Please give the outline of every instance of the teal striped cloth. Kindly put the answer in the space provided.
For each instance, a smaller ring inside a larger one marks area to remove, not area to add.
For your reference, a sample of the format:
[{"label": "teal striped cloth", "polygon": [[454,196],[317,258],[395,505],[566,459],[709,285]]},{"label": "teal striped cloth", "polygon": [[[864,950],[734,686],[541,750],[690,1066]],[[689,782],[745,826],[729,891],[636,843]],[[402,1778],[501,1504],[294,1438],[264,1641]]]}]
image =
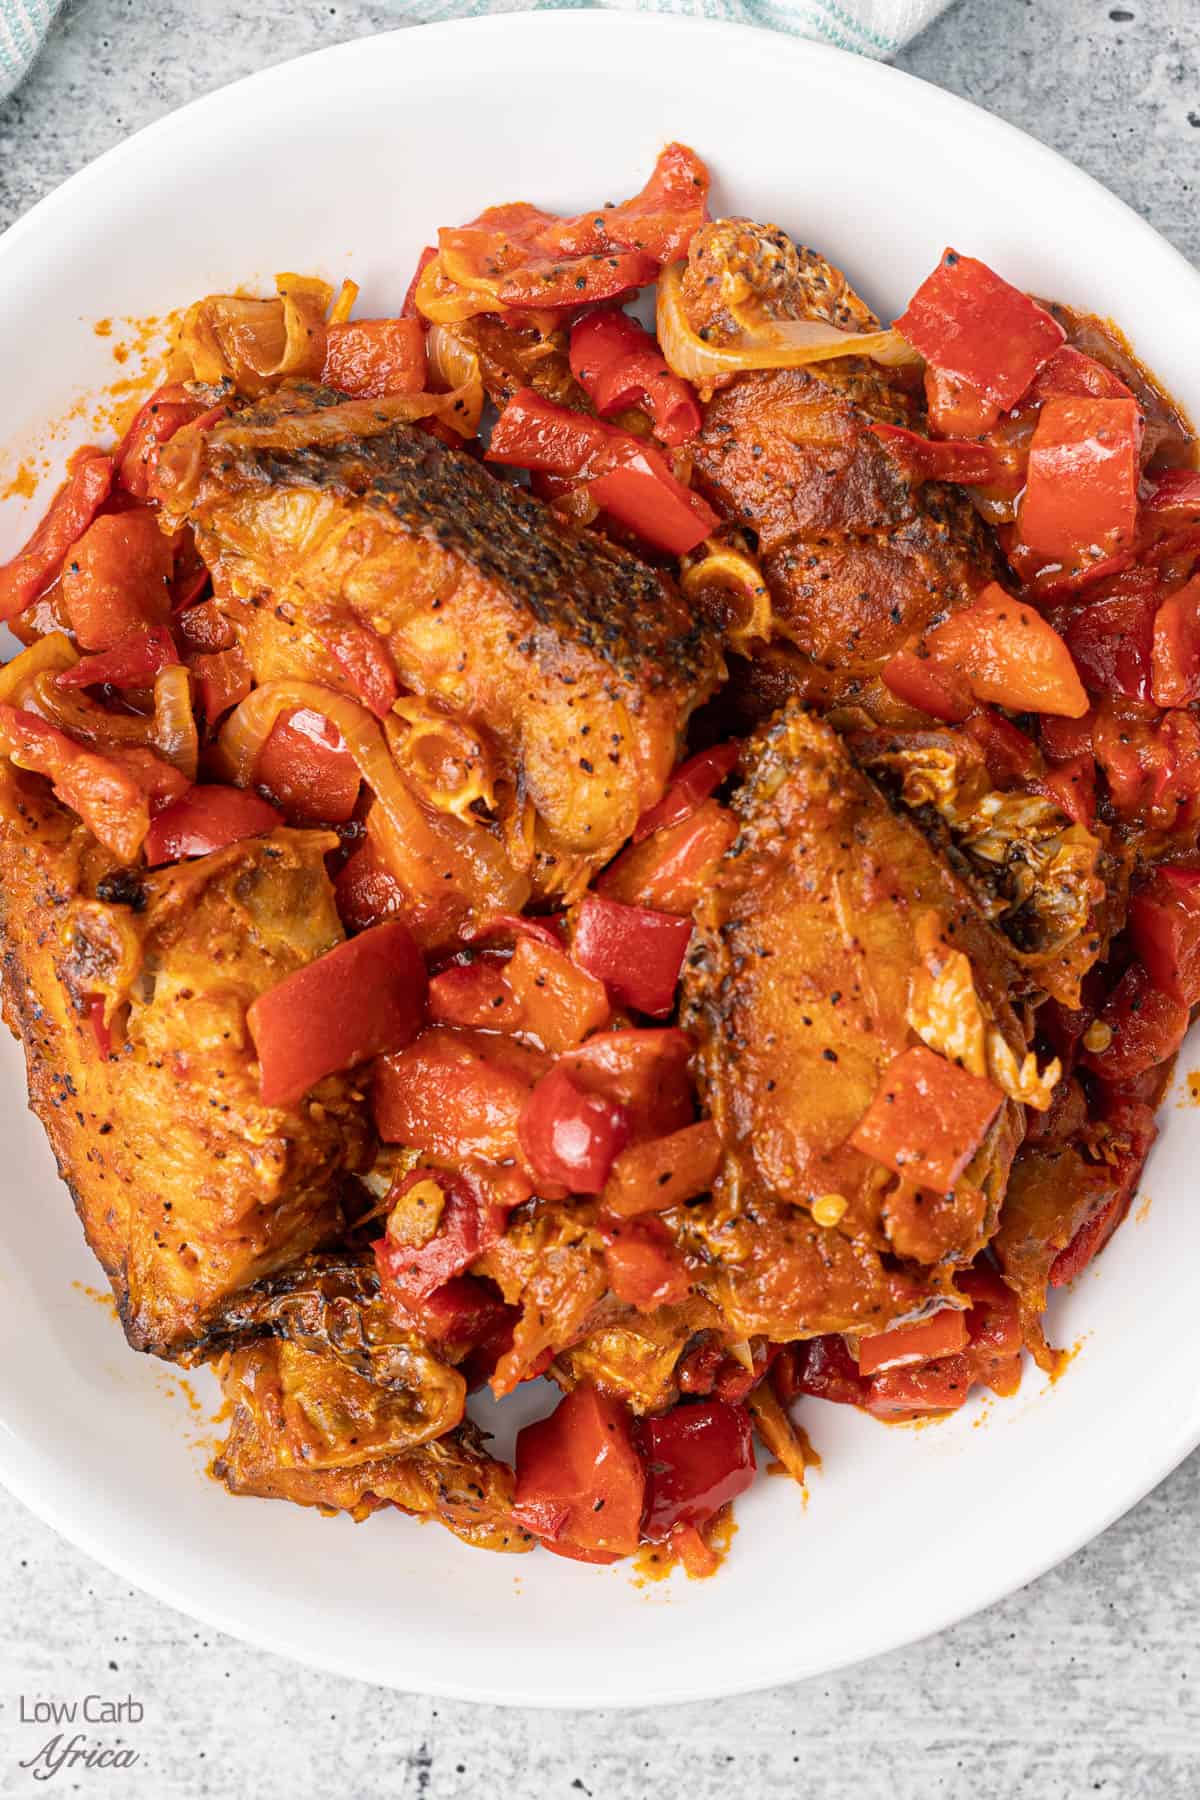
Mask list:
[{"label": "teal striped cloth", "polygon": [[[887,58],[942,10],[949,0],[604,0],[617,9],[661,12],[757,25],[825,41],[868,56]],[[13,91],[24,77],[38,52],[61,0],[0,0],[0,100]],[[416,23],[506,11],[575,9],[591,0],[453,0],[395,0],[396,20]]]}]

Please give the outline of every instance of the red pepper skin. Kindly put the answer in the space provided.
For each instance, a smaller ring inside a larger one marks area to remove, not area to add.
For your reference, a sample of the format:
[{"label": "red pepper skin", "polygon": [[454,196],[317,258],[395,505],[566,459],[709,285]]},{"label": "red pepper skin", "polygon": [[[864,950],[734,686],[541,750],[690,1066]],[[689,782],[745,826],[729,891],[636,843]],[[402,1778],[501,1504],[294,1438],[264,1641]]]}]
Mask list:
[{"label": "red pepper skin", "polygon": [[1153,985],[1168,997],[1190,1008],[1200,1003],[1200,867],[1162,864],[1140,885],[1136,886],[1130,898],[1128,926],[1133,945]]},{"label": "red pepper skin", "polygon": [[598,1194],[603,1190],[615,1159],[631,1138],[629,1112],[620,1104],[579,1088],[560,1065],[539,1080],[521,1114],[517,1132],[525,1160],[538,1181],[563,1186],[572,1194]]},{"label": "red pepper skin", "polygon": [[1030,446],[1028,480],[1018,511],[1014,565],[1023,571],[1047,566],[1054,589],[1085,586],[1130,552],[1136,537],[1142,422],[1135,400],[1066,398],[1047,401],[1042,408]]},{"label": "red pepper skin", "polygon": [[212,653],[193,655],[188,659],[200,708],[209,729],[214,729],[222,716],[248,696],[252,683],[250,667],[240,646],[236,645]]},{"label": "red pepper skin", "polygon": [[691,1275],[686,1261],[663,1222],[652,1216],[637,1219],[601,1218],[600,1227],[605,1246],[605,1258],[610,1290],[616,1299],[641,1311],[652,1312],[663,1306],[681,1304],[691,1291]]},{"label": "red pepper skin", "polygon": [[153,819],[145,840],[145,853],[150,867],[208,854],[240,839],[269,833],[283,823],[282,815],[254,793],[219,783],[193,787]]},{"label": "red pepper skin", "polygon": [[925,643],[931,655],[954,673],[963,675],[977,699],[1016,711],[1040,711],[1078,717],[1088,712],[1088,700],[1069,652],[1061,637],[1035,607],[1012,596],[993,581],[977,596],[970,607],[956,612],[926,635]]},{"label": "red pepper skin", "polygon": [[660,800],[640,816],[631,835],[635,847],[655,832],[680,822],[691,814],[722,785],[738,764],[741,745],[731,742],[698,753],[676,767]]},{"label": "red pepper skin", "polygon": [[1049,399],[1068,398],[1130,399],[1134,397],[1126,384],[1103,364],[1068,344],[1063,344],[1040,369],[1026,397],[1027,404],[1041,404]]},{"label": "red pepper skin", "polygon": [[1001,713],[991,707],[983,706],[975,709],[965,723],[965,733],[982,749],[990,778],[995,786],[1004,789],[1036,779],[1041,772],[1042,764],[1036,747],[1029,737]]},{"label": "red pepper skin", "polygon": [[1034,789],[1052,800],[1066,816],[1091,830],[1096,820],[1096,770],[1093,758],[1089,755],[1081,755],[1053,768],[1033,782]]},{"label": "red pepper skin", "polygon": [[1160,602],[1155,584],[1148,589],[1084,601],[1075,609],[1062,634],[1087,689],[1096,694],[1120,694],[1134,700],[1150,700],[1156,615]]},{"label": "red pepper skin", "polygon": [[512,1033],[521,1029],[522,1008],[505,980],[503,960],[487,952],[470,963],[452,963],[431,978],[429,990],[429,1017],[434,1023]]},{"label": "red pepper skin", "polygon": [[675,824],[662,827],[641,843],[631,843],[595,881],[595,891],[602,896],[629,905],[680,916],[690,915],[711,882],[720,862],[737,838],[740,829],[734,814],[712,798]]},{"label": "red pepper skin", "polygon": [[896,697],[920,712],[949,723],[960,723],[968,717],[975,703],[970,685],[960,671],[930,655],[921,656],[912,651],[902,650],[892,656],[880,672],[883,682]]},{"label": "red pepper skin", "polygon": [[516,1443],[514,1516],[525,1528],[550,1541],[549,1547],[582,1560],[630,1555],[638,1548],[646,1480],[634,1440],[629,1412],[621,1402],[584,1383],[565,1396],[551,1415],[521,1429]]},{"label": "red pepper skin", "polygon": [[1144,504],[1146,512],[1155,517],[1178,513],[1193,521],[1200,515],[1200,470],[1173,468],[1165,471],[1159,476],[1153,491]]},{"label": "red pepper skin", "polygon": [[602,419],[634,406],[642,406],[652,419],[655,435],[669,447],[677,447],[698,433],[702,420],[700,409],[689,383],[671,373],[653,336],[622,310],[605,309],[588,314],[573,327],[570,340],[570,364],[573,375],[585,389]]},{"label": "red pepper skin", "polygon": [[471,1030],[432,1026],[395,1054],[382,1056],[373,1073],[373,1101],[377,1128],[384,1141],[406,1144],[452,1163],[508,1164],[519,1159],[518,1125],[525,1106],[550,1060],[541,1052],[508,1038]]},{"label": "red pepper skin", "polygon": [[1154,618],[1151,660],[1151,696],[1155,704],[1163,708],[1187,706],[1200,697],[1200,575],[1163,599]]},{"label": "red pepper skin", "polygon": [[838,1334],[827,1334],[792,1347],[796,1355],[794,1382],[798,1392],[837,1403],[865,1406],[871,1384],[859,1374],[857,1365],[842,1336]]},{"label": "red pepper skin", "polygon": [[1004,1099],[993,1082],[972,1074],[919,1044],[899,1053],[884,1070],[876,1096],[848,1140],[852,1146],[917,1185],[941,1193],[949,1192],[983,1139]]},{"label": "red pepper skin", "polygon": [[756,1474],[751,1419],[745,1406],[714,1399],[681,1404],[663,1415],[643,1420],[640,1430],[642,1456],[646,1469],[646,1497],[643,1530],[649,1540],[662,1541],[677,1524],[701,1525],[752,1485]]},{"label": "red pepper skin", "polygon": [[1189,1024],[1189,1006],[1154,986],[1146,969],[1135,963],[1128,968],[1099,1011],[1098,1020],[1113,1032],[1111,1043],[1102,1051],[1085,1050],[1080,1060],[1090,1070],[1112,1084],[1129,1082],[1175,1054],[1184,1038]]},{"label": "red pepper skin", "polygon": [[322,634],[325,647],[339,668],[351,693],[378,718],[384,718],[390,712],[399,692],[399,684],[388,647],[377,633],[357,621],[347,621],[341,624],[325,626]]},{"label": "red pepper skin", "polygon": [[927,360],[926,389],[933,426],[945,436],[973,437],[987,431],[1026,394],[1036,375],[1064,342],[1065,330],[1041,307],[981,262],[947,249],[938,268],[917,291],[895,326]]},{"label": "red pepper skin", "polygon": [[693,1122],[694,1098],[689,1069],[692,1045],[686,1034],[677,1028],[631,1029],[597,1034],[560,1058],[559,1065],[579,1088],[617,1103],[628,1113],[633,1140],[668,1135]]},{"label": "red pepper skin", "polygon": [[181,428],[202,416],[206,410],[205,403],[192,397],[181,383],[172,383],[158,389],[140,409],[114,454],[113,459],[120,485],[128,493],[142,501],[148,498],[161,447]]},{"label": "red pepper skin", "polygon": [[589,893],[578,907],[572,953],[579,966],[602,980],[616,999],[651,1017],[666,1017],[674,1007],[676,986],[692,930],[690,919],[641,907],[632,907]]},{"label": "red pepper skin", "polygon": [[299,708],[282,715],[263,746],[254,771],[255,783],[265,788],[290,819],[310,823],[342,824],[352,819],[358,799],[361,776],[339,733],[322,714],[308,708]]},{"label": "red pepper skin", "polygon": [[546,400],[531,389],[518,390],[497,421],[485,459],[585,483],[597,504],[654,548],[672,555],[683,555],[708,537],[720,523],[716,514],[700,496],[677,480],[662,454],[651,445],[609,425]]},{"label": "red pepper skin", "polygon": [[874,421],[868,428],[918,482],[935,481],[993,488],[1005,481],[1009,464],[997,447],[989,444],[960,439],[929,439],[905,428]]},{"label": "red pepper skin", "polygon": [[70,458],[68,479],[53,497],[48,510],[21,551],[7,563],[0,566],[0,623],[14,618],[28,607],[59,573],[68,551],[89,528],[112,489],[114,474],[112,458],[96,450],[83,449]]},{"label": "red pepper skin", "polygon": [[172,610],[171,580],[174,560],[169,540],[159,530],[154,514],[145,506],[99,515],[73,547],[62,571],[61,598],[78,644],[85,650],[109,651],[131,631],[165,624]]},{"label": "red pepper skin", "polygon": [[416,317],[342,321],[328,326],[322,384],[355,398],[371,399],[393,394],[421,393],[427,380],[424,325]]},{"label": "red pepper skin", "polygon": [[388,1197],[393,1205],[415,1186],[428,1180],[436,1184],[445,1198],[437,1230],[422,1246],[405,1245],[386,1235],[372,1246],[384,1291],[408,1308],[420,1308],[451,1280],[464,1273],[479,1256],[499,1242],[505,1227],[506,1213],[477,1192],[465,1178],[435,1167],[416,1167],[397,1181]]},{"label": "red pepper skin", "polygon": [[165,625],[149,628],[136,628],[117,641],[110,650],[81,659],[73,668],[61,672],[56,678],[56,686],[69,689],[98,685],[107,685],[119,688],[140,688],[152,686],[158,673],[180,661],[170,630]]},{"label": "red pepper skin", "polygon": [[288,976],[254,1001],[246,1015],[260,1063],[260,1094],[265,1105],[291,1107],[326,1076],[396,1050],[416,1036],[423,1023],[427,982],[425,967],[416,944],[403,924],[392,920],[343,943]]}]

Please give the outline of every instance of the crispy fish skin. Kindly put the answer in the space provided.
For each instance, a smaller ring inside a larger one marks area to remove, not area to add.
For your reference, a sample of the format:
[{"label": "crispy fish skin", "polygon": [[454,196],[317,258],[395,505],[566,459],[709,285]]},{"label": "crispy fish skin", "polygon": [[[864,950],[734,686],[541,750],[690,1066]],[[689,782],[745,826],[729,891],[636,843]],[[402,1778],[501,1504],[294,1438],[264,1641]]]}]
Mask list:
[{"label": "crispy fish skin", "polygon": [[[130,1345],[185,1362],[202,1354],[206,1318],[231,1293],[341,1233],[348,1172],[365,1167],[374,1146],[365,1100],[350,1078],[331,1077],[288,1113],[262,1106],[244,1011],[256,995],[342,937],[323,860],[328,834],[282,831],[155,874],[116,869],[84,828],[51,797],[44,781],[0,768],[0,908],[4,1017],[25,1048],[32,1110],[41,1119],[90,1244],[110,1280]],[[102,1060],[87,1007],[99,995],[111,1008],[113,1057]]]},{"label": "crispy fish skin", "polygon": [[[913,1281],[895,1282],[888,1270],[894,1256],[939,1271],[968,1262],[986,1241],[1023,1128],[1022,1108],[1006,1100],[986,1144],[986,1175],[915,1203],[884,1168],[846,1142],[870,1105],[890,1062],[915,1040],[908,1019],[912,979],[930,944],[968,956],[978,996],[1019,1061],[1028,1045],[1010,998],[1018,975],[1001,940],[983,921],[967,891],[907,817],[899,816],[852,762],[836,733],[794,704],[758,736],[743,763],[749,777],[733,802],[744,826],[701,905],[683,981],[683,1022],[698,1041],[698,1077],[726,1152],[712,1201],[688,1210],[688,1223],[721,1270],[709,1292],[743,1329],[784,1337],[841,1329],[910,1310]],[[834,1193],[848,1203],[838,1226],[822,1229],[810,1217],[815,1201]]]},{"label": "crispy fish skin", "polygon": [[259,681],[292,674],[346,682],[322,643],[322,627],[350,617],[385,639],[402,685],[485,728],[499,746],[507,780],[535,809],[551,850],[598,866],[616,852],[641,812],[659,796],[678,753],[689,714],[715,687],[722,665],[715,636],[666,579],[623,550],[563,522],[548,508],[424,432],[404,424],[337,435],[340,416],[362,425],[362,404],[339,411],[325,391],[290,388],[191,441],[182,432],[164,451],[159,477],[170,521],[187,518]]}]

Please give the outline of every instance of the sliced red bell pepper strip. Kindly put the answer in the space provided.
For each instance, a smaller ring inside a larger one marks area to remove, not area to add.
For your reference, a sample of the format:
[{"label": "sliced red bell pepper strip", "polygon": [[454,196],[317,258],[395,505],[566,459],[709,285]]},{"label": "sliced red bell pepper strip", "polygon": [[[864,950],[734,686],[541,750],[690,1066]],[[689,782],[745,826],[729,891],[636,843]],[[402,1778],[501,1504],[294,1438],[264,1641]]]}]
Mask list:
[{"label": "sliced red bell pepper strip", "polygon": [[571,1193],[599,1194],[603,1190],[616,1157],[631,1139],[630,1113],[619,1103],[580,1088],[560,1064],[543,1077],[530,1094],[519,1118],[518,1135],[524,1158],[538,1180],[563,1186]]},{"label": "sliced red bell pepper strip", "polygon": [[634,828],[631,842],[636,846],[658,831],[681,822],[698,809],[732,773],[739,760],[741,746],[734,741],[699,752],[675,768],[661,799],[641,815]]},{"label": "sliced red bell pepper strip", "polygon": [[554,1548],[621,1556],[632,1554],[638,1546],[645,1493],[645,1475],[634,1442],[631,1418],[623,1403],[583,1383],[564,1397],[550,1416],[523,1428],[518,1435],[515,1454],[515,1518],[527,1529],[552,1542]]},{"label": "sliced red bell pepper strip", "polygon": [[873,1416],[884,1419],[903,1418],[957,1411],[967,1399],[974,1373],[970,1359],[964,1354],[946,1357],[910,1368],[886,1370],[870,1379],[865,1407]]},{"label": "sliced red bell pepper strip", "polygon": [[1064,641],[1032,605],[1014,598],[993,582],[981,592],[971,607],[954,615],[926,635],[925,646],[942,666],[962,673],[977,698],[1016,711],[1038,711],[1080,718],[1088,711],[1089,701]]},{"label": "sliced red bell pepper strip", "polygon": [[144,506],[131,507],[122,512],[99,515],[73,547],[62,569],[61,594],[73,633],[83,650],[109,651],[132,631],[165,624],[172,610],[173,553],[169,539],[159,530],[154,513]]},{"label": "sliced red bell pepper strip", "polygon": [[559,1065],[578,1088],[618,1103],[628,1115],[633,1140],[669,1135],[694,1120],[694,1096],[689,1070],[692,1043],[682,1030],[673,1028],[631,1029],[597,1034],[561,1057]]},{"label": "sliced red bell pepper strip", "polygon": [[588,314],[572,328],[569,354],[572,373],[585,389],[602,419],[631,407],[643,407],[651,419],[656,437],[675,448],[697,434],[703,419],[691,385],[670,371],[655,338],[625,312],[608,308]]},{"label": "sliced red bell pepper strip", "polygon": [[521,1026],[547,1050],[556,1053],[574,1048],[591,1032],[608,1024],[611,1011],[604,984],[578,966],[561,948],[548,946],[530,937],[521,938],[503,972],[503,980],[519,1006]]},{"label": "sliced red bell pepper strip", "polygon": [[0,566],[0,623],[14,618],[29,606],[58,574],[69,549],[85,534],[111,490],[115,473],[111,457],[92,448],[75,452],[68,465],[68,478],[52,499],[48,510],[21,551],[8,562]]},{"label": "sliced red bell pepper strip", "polygon": [[501,1165],[519,1159],[518,1123],[535,1084],[546,1071],[549,1059],[534,1047],[479,1031],[432,1026],[404,1048],[381,1058],[374,1071],[373,1098],[376,1125],[384,1141],[405,1144],[460,1165],[471,1160]]},{"label": "sliced red bell pepper strip", "polygon": [[1131,390],[1116,374],[1096,359],[1064,343],[1039,370],[1026,397],[1027,403],[1040,404],[1050,399],[1065,398],[1132,399]]},{"label": "sliced red bell pepper strip", "polygon": [[876,1097],[848,1140],[852,1146],[917,1185],[943,1194],[950,1191],[982,1142],[1005,1096],[991,1081],[972,1074],[920,1044],[903,1051],[885,1068]]},{"label": "sliced red bell pepper strip", "polygon": [[895,326],[927,361],[926,388],[934,428],[948,436],[971,437],[987,431],[1024,396],[1037,374],[1066,338],[1063,328],[1046,311],[980,261],[947,249],[938,268],[919,288]]},{"label": "sliced red bell pepper strip", "polygon": [[633,843],[595,880],[596,891],[605,898],[670,914],[690,915],[714,875],[717,866],[738,836],[739,828],[735,815],[715,800],[709,800],[676,824],[662,827],[642,843]]},{"label": "sliced red bell pepper strip", "polygon": [[1130,899],[1128,926],[1133,945],[1153,985],[1171,998],[1191,1008],[1200,1002],[1200,867],[1168,864],[1160,866],[1134,889]]},{"label": "sliced red bell pepper strip", "polygon": [[485,460],[560,476],[585,484],[598,505],[656,549],[681,556],[707,538],[718,526],[718,517],[702,498],[678,480],[659,450],[630,434],[545,399],[531,389],[521,389],[509,401],[495,427]]},{"label": "sliced red bell pepper strip", "polygon": [[1151,696],[1155,704],[1163,708],[1188,706],[1200,696],[1200,575],[1165,597],[1154,616],[1151,661]]},{"label": "sliced red bell pepper strip", "polygon": [[370,399],[392,394],[418,393],[425,389],[427,381],[424,325],[415,317],[347,321],[328,325],[322,383],[354,398]]},{"label": "sliced red bell pepper strip", "polygon": [[201,417],[207,409],[204,401],[194,398],[181,383],[172,383],[159,388],[141,407],[113,455],[113,460],[121,487],[128,493],[141,500],[147,499],[162,444],[169,440],[179,429]]},{"label": "sliced red bell pepper strip", "polygon": [[265,1105],[291,1107],[325,1077],[400,1048],[417,1036],[423,1020],[427,983],[424,961],[411,935],[400,921],[390,921],[350,939],[292,973],[256,999],[247,1011],[247,1022],[260,1063],[260,1094]]},{"label": "sliced red bell pepper strip", "polygon": [[692,930],[690,919],[637,906],[630,906],[590,893],[579,905],[571,954],[580,966],[600,979],[618,1000],[652,1017],[664,1017],[673,1009],[679,974]]},{"label": "sliced red bell pepper strip", "polygon": [[1009,461],[995,445],[960,439],[928,439],[908,429],[880,422],[871,422],[869,429],[918,482],[932,481],[991,487],[1002,483],[1008,474]]},{"label": "sliced red bell pepper strip", "polygon": [[322,713],[302,707],[282,714],[265,742],[255,766],[254,779],[293,821],[343,824],[353,817],[360,789],[360,772],[337,730]]},{"label": "sliced red bell pepper strip", "polygon": [[745,1406],[715,1399],[679,1405],[661,1416],[644,1420],[640,1428],[642,1454],[647,1473],[644,1530],[646,1537],[656,1542],[666,1537],[677,1524],[700,1525],[752,1485],[756,1474],[751,1418]]},{"label": "sliced red bell pepper strip", "polygon": [[1022,569],[1035,564],[1048,570],[1056,586],[1084,586],[1133,549],[1137,527],[1142,419],[1134,399],[1063,398],[1044,403],[1030,446],[1027,484],[1018,509],[1017,540],[1011,560]]},{"label": "sliced red bell pepper strip", "polygon": [[603,1192],[604,1210],[622,1219],[664,1211],[709,1191],[722,1161],[722,1147],[716,1127],[708,1118],[660,1138],[631,1145],[616,1157]]},{"label": "sliced red bell pepper strip", "polygon": [[1110,1083],[1128,1082],[1175,1054],[1184,1038],[1189,1024],[1189,1007],[1183,1001],[1155,986],[1146,968],[1134,963],[1126,971],[1097,1014],[1098,1022],[1113,1034],[1105,1049],[1084,1049],[1081,1060],[1087,1068]]},{"label": "sliced red bell pepper strip", "polygon": [[859,1337],[857,1360],[859,1373],[865,1377],[873,1376],[883,1370],[926,1361],[959,1352],[965,1348],[967,1341],[966,1315],[964,1311],[949,1307],[941,1307],[924,1319],[912,1324],[895,1326],[883,1332]]},{"label": "sliced red bell pepper strip", "polygon": [[428,1195],[431,1215],[436,1212],[436,1228],[421,1242],[410,1242],[390,1230],[372,1246],[384,1291],[407,1307],[421,1307],[452,1279],[464,1273],[479,1256],[500,1241],[507,1215],[472,1186],[464,1177],[441,1169],[419,1166],[398,1179],[388,1196],[390,1212],[398,1207],[407,1219]]},{"label": "sliced red bell pepper strip", "polygon": [[126,634],[109,650],[83,658],[72,668],[61,672],[56,678],[56,685],[65,688],[79,688],[96,685],[107,685],[119,688],[143,688],[152,686],[157,675],[162,669],[179,663],[180,659],[169,628],[165,626],[139,627]]},{"label": "sliced red bell pepper strip", "polygon": [[154,818],[145,839],[146,858],[151,867],[209,854],[243,838],[268,834],[284,822],[281,814],[255,793],[222,784],[195,786]]},{"label": "sliced red bell pepper strip", "polygon": [[341,671],[351,692],[377,717],[384,718],[390,712],[400,690],[394,665],[386,643],[379,634],[357,621],[350,620],[342,623],[324,625],[321,635],[323,644]]},{"label": "sliced red bell pepper strip", "polygon": [[230,648],[189,657],[189,665],[195,686],[198,703],[208,726],[212,729],[226,713],[248,696],[253,684],[250,667],[240,645],[235,644]]},{"label": "sliced red bell pepper strip", "polygon": [[[146,784],[117,757],[103,755],[80,747],[67,734],[32,713],[0,703],[0,755],[10,755],[20,768],[49,777],[56,797],[88,826],[97,839],[125,862],[134,861],[151,824]],[[152,764],[157,760],[145,752]]]}]

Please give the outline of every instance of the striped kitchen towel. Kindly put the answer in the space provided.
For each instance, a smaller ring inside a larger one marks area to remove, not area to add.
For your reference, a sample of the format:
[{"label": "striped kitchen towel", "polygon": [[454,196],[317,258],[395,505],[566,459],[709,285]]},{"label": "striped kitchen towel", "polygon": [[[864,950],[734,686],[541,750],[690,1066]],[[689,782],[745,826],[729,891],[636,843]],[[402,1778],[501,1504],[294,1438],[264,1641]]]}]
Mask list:
[{"label": "striped kitchen towel", "polygon": [[[763,26],[825,41],[872,57],[887,58],[948,5],[948,0],[601,0],[619,9],[663,12]],[[0,0],[0,101],[20,83],[37,54],[61,0]],[[562,9],[564,0],[395,0],[396,21],[418,23],[497,12]],[[588,5],[592,0],[565,0],[566,5]],[[130,29],[136,29],[137,12],[131,18]]]}]

